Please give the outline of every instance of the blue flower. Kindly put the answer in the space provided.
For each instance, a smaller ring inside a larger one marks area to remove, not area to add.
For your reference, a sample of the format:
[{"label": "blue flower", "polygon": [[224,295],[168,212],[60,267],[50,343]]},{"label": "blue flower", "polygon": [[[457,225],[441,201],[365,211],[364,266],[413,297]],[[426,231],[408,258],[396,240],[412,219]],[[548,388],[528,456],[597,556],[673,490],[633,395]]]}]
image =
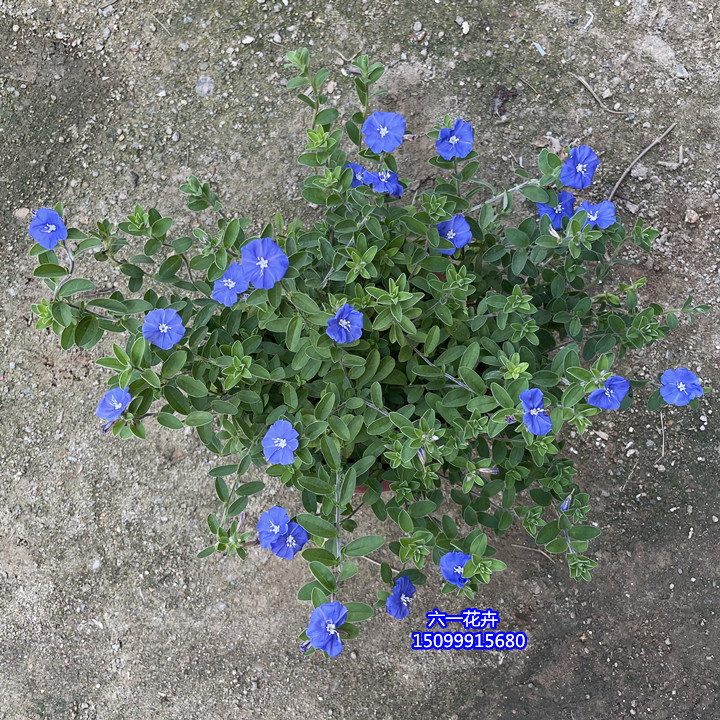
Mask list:
[{"label": "blue flower", "polygon": [[664,372],[661,377],[661,385],[660,392],[663,399],[669,404],[679,406],[686,406],[693,398],[702,396],[704,391],[696,375],[686,368],[680,367],[675,370],[669,369]]},{"label": "blue flower", "polygon": [[143,337],[147,340],[165,350],[169,349],[183,338],[185,331],[180,315],[172,308],[153,310],[146,315],[145,322],[142,328]]},{"label": "blue flower", "polygon": [[538,389],[531,389],[520,392],[520,398],[524,412],[523,421],[528,430],[535,435],[543,435],[548,433],[552,427],[552,423],[549,417],[544,413],[544,400],[542,392]]},{"label": "blue flower", "polygon": [[630,381],[615,374],[605,382],[604,387],[592,391],[589,396],[587,402],[591,405],[602,409],[615,410],[619,409],[621,403],[628,392],[630,387]]},{"label": "blue flower", "polygon": [[376,111],[366,119],[362,127],[362,131],[365,142],[374,153],[391,152],[402,144],[407,122],[400,113]]},{"label": "blue flower", "polygon": [[444,221],[437,224],[437,228],[439,235],[443,238],[448,240],[454,244],[455,250],[445,249],[437,249],[440,253],[449,255],[468,244],[472,238],[472,232],[468,223],[463,215],[454,215],[450,220]]},{"label": "blue flower", "polygon": [[536,203],[540,216],[547,215],[550,217],[553,228],[557,230],[562,229],[562,219],[565,217],[571,217],[574,212],[575,197],[570,193],[566,191],[561,191],[557,197],[558,202],[556,208],[543,203]]},{"label": "blue flower", "polygon": [[390,194],[398,197],[402,196],[404,188],[399,182],[398,175],[390,170],[384,169],[377,172],[372,172],[366,171],[365,176],[368,184],[370,184],[375,192],[380,193],[388,192]]},{"label": "blue flower", "polygon": [[294,460],[294,452],[298,447],[298,433],[287,420],[278,420],[272,424],[263,438],[262,443],[265,457],[267,461],[274,464],[289,465],[293,464]]},{"label": "blue flower", "polygon": [[471,556],[460,552],[449,552],[442,557],[439,564],[443,576],[445,580],[459,587],[463,587],[468,582],[468,578],[463,578],[463,571],[466,563],[472,559]]},{"label": "blue flower", "polygon": [[354,342],[360,338],[362,333],[364,318],[363,313],[354,309],[351,304],[345,303],[337,312],[335,317],[330,319],[327,326],[326,332],[329,337],[336,342],[342,344]]},{"label": "blue flower", "polygon": [[309,540],[308,534],[302,526],[295,522],[291,522],[288,526],[287,533],[276,538],[270,547],[271,551],[280,558],[291,559],[296,555]]},{"label": "blue flower", "polygon": [[582,189],[587,187],[591,184],[594,173],[599,164],[599,159],[595,152],[587,145],[581,145],[576,148],[572,149],[569,156],[563,164],[560,176],[560,181],[565,185],[573,188]]},{"label": "blue flower", "polygon": [[229,307],[235,304],[238,298],[238,294],[246,291],[249,286],[248,280],[246,279],[241,265],[234,261],[228,268],[220,279],[215,281],[212,294],[212,298],[224,305]]},{"label": "blue flower", "polygon": [[99,418],[110,422],[114,422],[119,418],[130,403],[132,398],[127,388],[115,388],[108,391],[99,402],[96,410],[96,414]]},{"label": "blue flower", "polygon": [[54,209],[44,207],[38,209],[30,223],[29,228],[29,234],[38,244],[47,249],[52,249],[60,242],[67,238],[67,230],[60,216]]},{"label": "blue flower", "polygon": [[408,616],[410,608],[410,600],[417,590],[408,577],[403,575],[397,578],[391,594],[386,601],[386,607],[389,614],[396,619],[402,619]]},{"label": "blue flower", "polygon": [[585,226],[605,228],[609,227],[616,222],[616,213],[614,204],[610,201],[604,201],[595,205],[585,201],[580,206],[579,210],[584,210],[587,214],[587,218]]},{"label": "blue flower", "polygon": [[269,237],[253,240],[242,248],[242,265],[244,274],[247,280],[257,288],[270,289],[285,276],[289,266],[289,259],[280,247]]},{"label": "blue flower", "polygon": [[259,540],[261,547],[269,549],[279,538],[287,534],[290,521],[288,514],[285,509],[278,506],[274,506],[262,514],[259,519],[257,525]]},{"label": "blue flower", "polygon": [[306,633],[313,647],[318,650],[323,650],[331,657],[335,657],[341,653],[343,648],[337,629],[345,623],[348,613],[347,608],[340,602],[327,602],[314,609],[311,615]]},{"label": "blue flower", "polygon": [[344,169],[350,168],[353,172],[353,177],[351,183],[351,187],[356,188],[367,184],[366,180],[371,173],[362,166],[356,163],[349,162],[344,167]]},{"label": "blue flower", "polygon": [[474,135],[472,126],[464,120],[457,119],[454,124],[453,128],[441,128],[435,146],[438,154],[446,160],[450,160],[454,158],[464,158],[471,152],[474,139]]}]

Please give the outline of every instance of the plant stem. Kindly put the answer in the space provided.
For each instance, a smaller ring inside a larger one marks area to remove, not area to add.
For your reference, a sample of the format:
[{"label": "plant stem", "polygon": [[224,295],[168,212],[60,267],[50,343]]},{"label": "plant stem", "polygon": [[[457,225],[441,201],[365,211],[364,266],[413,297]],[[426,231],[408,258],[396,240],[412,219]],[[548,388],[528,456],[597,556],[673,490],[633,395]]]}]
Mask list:
[{"label": "plant stem", "polygon": [[503,198],[508,193],[513,193],[527,186],[539,186],[539,180],[533,179],[524,182],[490,198],[482,203],[471,208],[466,212],[473,212],[481,209],[484,205],[493,203]]},{"label": "plant stem", "polygon": [[[420,352],[415,346],[411,344],[403,333],[402,335],[405,341],[417,355],[429,365],[437,369],[440,369]],[[441,370],[444,376],[455,384],[475,394],[471,388],[464,383],[453,376]]]}]

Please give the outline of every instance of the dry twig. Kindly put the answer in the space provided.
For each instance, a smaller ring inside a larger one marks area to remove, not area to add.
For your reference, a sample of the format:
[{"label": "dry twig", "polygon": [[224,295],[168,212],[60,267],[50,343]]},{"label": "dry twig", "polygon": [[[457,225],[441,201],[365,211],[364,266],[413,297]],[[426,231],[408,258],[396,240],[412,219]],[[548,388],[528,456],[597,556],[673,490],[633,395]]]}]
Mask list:
[{"label": "dry twig", "polygon": [[677,123],[673,123],[662,135],[657,138],[642,151],[630,164],[623,173],[613,188],[608,197],[608,200],[612,200],[616,192],[623,181],[630,171],[641,158],[654,147],[658,144],[675,128]]},{"label": "dry twig", "polygon": [[599,97],[592,88],[583,77],[577,75],[573,73],[568,71],[570,75],[578,80],[590,93],[602,108],[607,112],[613,114],[624,115],[628,114],[624,111],[617,111],[609,109]]},{"label": "dry twig", "polygon": [[171,32],[170,31],[155,15],[151,13],[151,17],[165,30],[170,37],[173,37]]},{"label": "dry twig", "polygon": [[541,554],[553,562],[555,560],[551,556],[541,549],[538,548],[534,548],[520,544],[511,543],[511,545],[515,547],[533,551],[537,552]]}]

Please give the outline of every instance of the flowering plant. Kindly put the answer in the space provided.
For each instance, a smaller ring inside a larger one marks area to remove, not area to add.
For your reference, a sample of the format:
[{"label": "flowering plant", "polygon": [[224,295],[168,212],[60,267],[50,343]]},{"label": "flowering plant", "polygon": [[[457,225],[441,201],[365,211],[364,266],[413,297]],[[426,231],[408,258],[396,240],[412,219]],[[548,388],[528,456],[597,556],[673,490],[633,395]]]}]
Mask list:
[{"label": "flowering plant", "polygon": [[[96,413],[115,436],[145,438],[148,417],[172,431],[194,426],[202,443],[224,460],[211,471],[222,510],[207,517],[212,543],[198,555],[226,552],[242,556],[257,545],[288,561],[300,554],[313,577],[297,595],[314,606],[301,647],[307,654],[319,649],[334,657],[374,608],[345,598],[359,559],[386,545],[403,570],[377,560],[383,584],[376,605],[400,620],[408,615],[417,585],[445,578],[444,590],[470,597],[505,565],[488,539],[504,535],[515,520],[548,552],[566,555],[571,578],[588,580],[596,562],[584,553],[601,531],[588,521],[589,495],[576,484],[574,463],[562,453],[568,426],[583,434],[597,413],[628,409],[633,391],[648,383],[620,378],[612,369],[616,360],[665,336],[686,313],[692,322],[707,306],[640,307],[638,293],[645,279],[611,286],[605,281],[627,242],[647,252],[658,233],[638,220],[629,234],[617,220],[612,202],[580,205],[565,187],[588,189],[600,160],[586,145],[560,156],[541,150],[537,180],[519,167],[519,184],[474,205],[473,198],[484,191],[470,122],[448,118],[428,134],[438,153],[429,160],[442,176],[432,189],[411,197],[392,152],[411,140],[401,114],[368,110],[384,67],[362,55],[354,63],[354,82],[361,108],[342,123],[321,91],[330,71],[310,72],[308,51],[303,49],[288,54],[288,66],[298,74],[287,83],[313,111],[307,146],[298,161],[312,170],[301,186],[302,197],[319,211],[310,228],[295,219],[288,223],[278,213],[254,240],[245,234],[252,221],[227,214],[217,194],[193,176],[181,187],[191,211],[218,213],[217,231],[172,236],[172,219],[138,206],[118,227],[104,219],[89,233],[64,225],[62,204],[39,210],[30,225],[37,275],[53,294],[34,306],[39,328],[52,328],[64,349],[94,347],[107,332],[113,336],[112,354],[97,361],[112,372]],[[245,515],[249,497],[264,490],[264,482],[243,480],[253,463],[299,494],[294,511],[272,506],[248,526]],[[703,389],[693,372],[680,368],[665,371],[648,404],[696,405]],[[127,279],[127,289],[92,298],[93,282],[75,275],[78,259],[92,253],[97,261],[114,263]],[[350,540],[366,507],[387,526],[387,537],[365,534]],[[517,207],[523,222],[512,223],[516,195],[531,202]]]}]

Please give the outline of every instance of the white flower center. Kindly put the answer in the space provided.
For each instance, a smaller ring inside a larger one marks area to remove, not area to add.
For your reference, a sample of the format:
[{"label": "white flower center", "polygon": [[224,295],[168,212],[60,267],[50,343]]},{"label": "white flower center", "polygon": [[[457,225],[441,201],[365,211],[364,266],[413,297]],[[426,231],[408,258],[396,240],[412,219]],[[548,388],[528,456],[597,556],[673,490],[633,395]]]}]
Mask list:
[{"label": "white flower center", "polygon": [[349,320],[345,319],[340,319],[338,322],[339,325],[346,330],[350,330],[351,328],[351,324]]},{"label": "white flower center", "polygon": [[111,399],[110,402],[114,409],[118,410],[122,408],[122,403],[115,399]]},{"label": "white flower center", "polygon": [[168,332],[169,328],[170,329],[168,325],[164,323],[159,323],[158,328],[159,332],[164,333]]},{"label": "white flower center", "polygon": [[286,447],[287,445],[287,440],[283,438],[276,438],[274,441],[275,446],[282,449]]},{"label": "white flower center", "polygon": [[409,605],[411,598],[403,594],[401,594],[400,601],[401,599],[402,604],[406,606]]},{"label": "white flower center", "polygon": [[453,240],[456,234],[454,230],[451,229],[447,234],[447,239],[449,240]]},{"label": "white flower center", "polygon": [[530,410],[530,414],[533,416],[537,416],[539,414],[540,410],[538,408],[534,408]]},{"label": "white flower center", "polygon": [[677,383],[677,385],[678,391],[684,392],[686,391],[686,387],[684,383],[682,382]]},{"label": "white flower center", "polygon": [[294,548],[298,545],[294,537],[290,536],[288,536],[286,540],[286,543],[287,547]]},{"label": "white flower center", "polygon": [[223,284],[224,284],[226,288],[231,289],[236,285],[235,281],[229,278],[224,278],[223,280]]},{"label": "white flower center", "polygon": [[449,139],[449,143],[454,146],[458,141],[459,143],[459,138],[456,136],[452,135]]},{"label": "white flower center", "polygon": [[379,179],[384,182],[387,182],[390,178],[390,172],[388,171],[380,171],[378,175]]},{"label": "white flower center", "polygon": [[462,575],[463,571],[463,566],[457,566],[454,568],[454,572],[459,575]]},{"label": "white flower center", "polygon": [[338,634],[336,628],[335,624],[331,622],[328,622],[326,626],[326,631],[330,634]]},{"label": "white flower center", "polygon": [[270,528],[271,530],[274,534],[278,534],[280,529],[279,525],[274,524],[271,520],[270,524]]},{"label": "white flower center", "polygon": [[597,212],[595,213],[589,213],[588,216],[588,220],[594,222],[596,222],[598,218],[598,214]]},{"label": "white flower center", "polygon": [[576,166],[576,171],[579,173],[583,175],[586,173],[587,169],[587,165],[582,163]]},{"label": "white flower center", "polygon": [[256,265],[260,267],[261,271],[268,268],[268,263],[267,259],[260,257]]},{"label": "white flower center", "polygon": [[363,180],[364,175],[364,171],[357,171],[355,175],[356,180],[361,181]]},{"label": "white flower center", "polygon": [[605,389],[605,393],[607,397],[612,397],[610,396],[614,395],[614,391],[610,389]]},{"label": "white flower center", "polygon": [[48,223],[44,228],[44,232],[51,233],[49,232],[53,232],[56,230],[56,226],[53,224]]},{"label": "white flower center", "polygon": [[387,127],[383,126],[382,126],[378,128],[378,132],[380,133],[381,138],[383,138],[387,135],[388,131]]}]

